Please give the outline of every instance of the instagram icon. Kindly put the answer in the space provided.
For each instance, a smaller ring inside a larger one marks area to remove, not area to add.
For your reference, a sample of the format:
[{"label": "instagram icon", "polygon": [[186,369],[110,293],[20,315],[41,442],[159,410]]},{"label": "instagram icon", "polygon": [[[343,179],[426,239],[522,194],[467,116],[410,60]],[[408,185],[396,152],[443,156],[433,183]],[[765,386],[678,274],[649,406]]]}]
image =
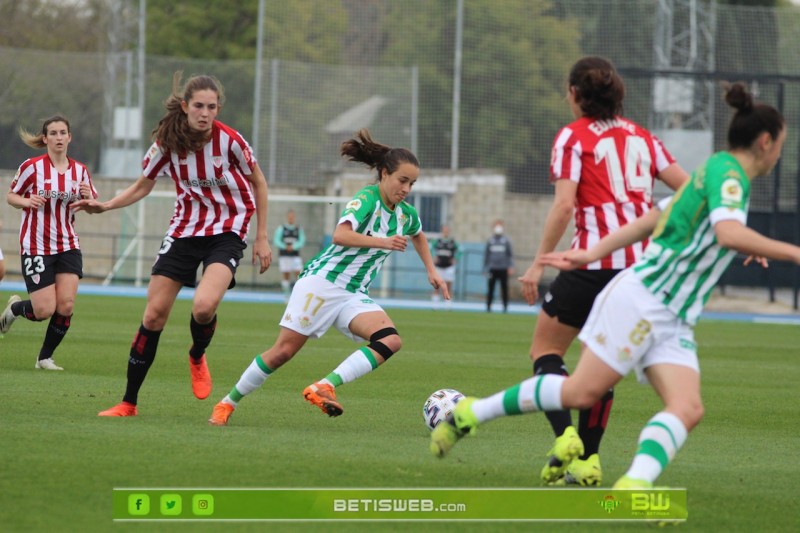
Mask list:
[{"label": "instagram icon", "polygon": [[214,497],[210,494],[195,494],[192,498],[192,511],[194,515],[201,516],[209,516],[214,514]]}]

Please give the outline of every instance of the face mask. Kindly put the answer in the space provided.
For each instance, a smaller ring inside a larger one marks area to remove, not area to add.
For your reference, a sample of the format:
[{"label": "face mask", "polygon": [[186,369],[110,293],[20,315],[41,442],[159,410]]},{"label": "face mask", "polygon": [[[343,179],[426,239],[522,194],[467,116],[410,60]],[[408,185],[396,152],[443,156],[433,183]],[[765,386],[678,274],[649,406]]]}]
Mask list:
[{"label": "face mask", "polygon": [[501,225],[496,225],[494,228],[494,232],[496,235],[500,235],[503,234],[504,230],[503,226]]}]

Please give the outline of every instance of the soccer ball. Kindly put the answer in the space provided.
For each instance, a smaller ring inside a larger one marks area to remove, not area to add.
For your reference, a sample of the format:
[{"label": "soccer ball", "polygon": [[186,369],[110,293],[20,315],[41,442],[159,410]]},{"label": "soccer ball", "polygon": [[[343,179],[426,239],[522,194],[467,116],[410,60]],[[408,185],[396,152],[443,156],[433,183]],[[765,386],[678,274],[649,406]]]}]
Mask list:
[{"label": "soccer ball", "polygon": [[430,395],[423,406],[422,411],[423,418],[427,428],[431,431],[441,422],[451,415],[457,403],[466,397],[457,390],[451,389],[440,389]]}]

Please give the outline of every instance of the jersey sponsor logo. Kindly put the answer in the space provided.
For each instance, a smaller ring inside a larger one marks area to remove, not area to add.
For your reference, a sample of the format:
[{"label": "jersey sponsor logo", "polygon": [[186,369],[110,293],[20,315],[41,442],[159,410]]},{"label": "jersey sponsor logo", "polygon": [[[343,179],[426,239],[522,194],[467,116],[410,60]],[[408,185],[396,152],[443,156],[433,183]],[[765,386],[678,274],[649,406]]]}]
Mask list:
[{"label": "jersey sponsor logo", "polygon": [[228,178],[223,176],[219,178],[201,179],[185,179],[181,181],[189,187],[217,187],[228,184]]},{"label": "jersey sponsor logo", "polygon": [[70,201],[79,199],[80,195],[69,191],[45,190],[41,189],[37,191],[38,196],[40,196],[46,199],[55,199],[66,200]]},{"label": "jersey sponsor logo", "polygon": [[744,193],[741,185],[739,181],[733,178],[729,178],[723,182],[721,190],[721,198],[723,204],[740,204],[743,198]]}]

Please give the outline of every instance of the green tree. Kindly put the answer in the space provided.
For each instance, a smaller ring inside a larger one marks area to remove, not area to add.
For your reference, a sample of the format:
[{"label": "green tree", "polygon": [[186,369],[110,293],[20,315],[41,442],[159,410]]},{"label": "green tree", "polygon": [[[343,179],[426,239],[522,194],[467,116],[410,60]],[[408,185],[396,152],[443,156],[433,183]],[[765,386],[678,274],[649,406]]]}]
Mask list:
[{"label": "green tree", "polygon": [[[525,189],[522,184],[533,179],[532,174],[548,164],[550,145],[559,125],[570,115],[564,102],[566,67],[579,56],[577,23],[551,15],[551,2],[466,0],[464,9],[459,158],[459,167],[484,167],[501,169],[511,173],[513,189]],[[450,167],[450,153],[456,6],[454,2],[418,0],[393,9],[386,26],[389,37],[384,63],[420,65],[420,155],[426,166]]]}]

